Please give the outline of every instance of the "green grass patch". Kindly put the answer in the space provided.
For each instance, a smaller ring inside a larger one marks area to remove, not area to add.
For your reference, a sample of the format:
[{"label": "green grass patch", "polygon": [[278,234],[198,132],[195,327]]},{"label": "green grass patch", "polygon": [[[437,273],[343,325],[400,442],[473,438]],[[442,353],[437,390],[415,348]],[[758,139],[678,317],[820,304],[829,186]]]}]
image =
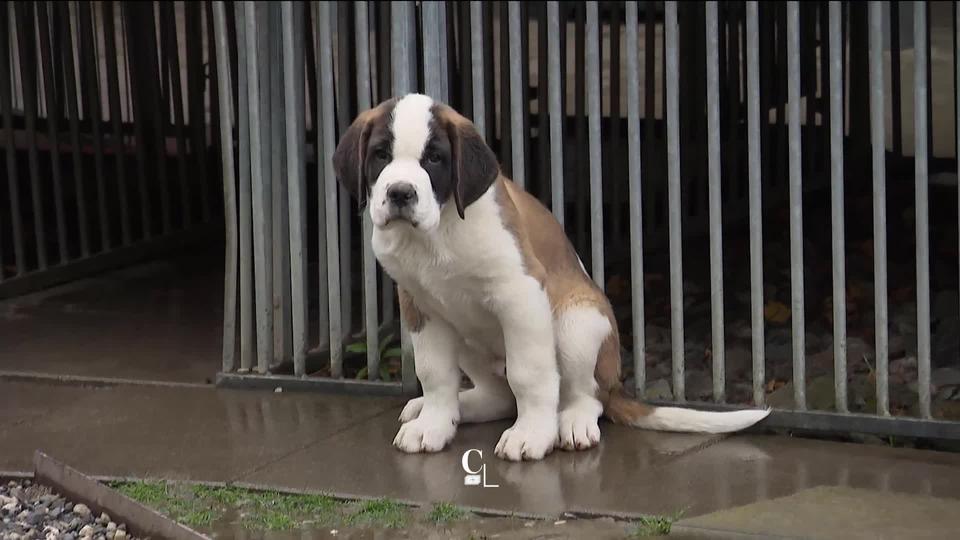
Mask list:
[{"label": "green grass patch", "polygon": [[131,483],[112,483],[112,487],[127,496],[170,517],[175,520],[191,527],[201,527],[206,526],[213,522],[217,515],[216,511],[203,499],[193,496],[186,496],[178,491],[175,485],[162,482],[135,482]]},{"label": "green grass patch", "polygon": [[651,516],[639,518],[635,523],[635,527],[631,535],[632,537],[637,538],[652,536],[664,536],[669,535],[673,523],[680,519],[683,513],[682,509],[671,516]]},{"label": "green grass patch", "polygon": [[435,503],[428,515],[428,519],[434,524],[441,525],[460,520],[468,516],[466,511],[452,504],[445,502]]},{"label": "green grass patch", "polygon": [[407,519],[407,507],[397,502],[382,498],[363,502],[347,517],[347,524],[353,526],[360,526],[364,525],[388,528],[399,528],[405,526]]}]

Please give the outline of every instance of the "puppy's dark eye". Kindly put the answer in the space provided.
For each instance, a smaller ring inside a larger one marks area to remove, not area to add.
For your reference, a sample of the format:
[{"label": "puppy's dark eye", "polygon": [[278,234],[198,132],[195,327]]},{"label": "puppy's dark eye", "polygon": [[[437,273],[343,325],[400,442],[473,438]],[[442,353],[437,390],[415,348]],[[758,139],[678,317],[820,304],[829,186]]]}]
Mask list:
[{"label": "puppy's dark eye", "polygon": [[439,153],[435,152],[431,152],[427,154],[426,158],[429,163],[433,164],[437,164],[441,162],[442,158]]},{"label": "puppy's dark eye", "polygon": [[375,159],[379,161],[386,161],[389,159],[389,155],[385,150],[379,149],[375,150],[373,155],[374,159]]}]

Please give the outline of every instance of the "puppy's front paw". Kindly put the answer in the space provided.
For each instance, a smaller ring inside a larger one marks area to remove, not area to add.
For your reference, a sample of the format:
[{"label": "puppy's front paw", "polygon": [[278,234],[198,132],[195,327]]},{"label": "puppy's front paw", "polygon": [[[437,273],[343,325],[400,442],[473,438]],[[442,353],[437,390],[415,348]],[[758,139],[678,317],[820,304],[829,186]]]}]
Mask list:
[{"label": "puppy's front paw", "polygon": [[456,432],[456,420],[449,417],[444,418],[435,416],[427,417],[422,416],[405,423],[401,426],[393,442],[394,446],[407,453],[438,452],[451,442]]},{"label": "puppy's front paw", "polygon": [[409,400],[399,415],[399,422],[404,423],[409,422],[415,419],[419,416],[423,406],[424,399],[422,396]]},{"label": "puppy's front paw", "polygon": [[532,422],[519,420],[510,428],[503,433],[495,450],[496,455],[504,460],[514,461],[529,460],[533,461],[542,459],[554,449],[557,440],[556,423],[556,416]]}]

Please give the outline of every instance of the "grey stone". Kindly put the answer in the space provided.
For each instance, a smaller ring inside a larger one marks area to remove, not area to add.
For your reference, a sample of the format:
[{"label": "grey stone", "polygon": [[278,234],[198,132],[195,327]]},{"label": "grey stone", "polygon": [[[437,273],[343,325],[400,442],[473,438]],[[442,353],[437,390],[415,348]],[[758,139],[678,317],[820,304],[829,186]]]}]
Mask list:
[{"label": "grey stone", "polygon": [[84,526],[84,527],[80,529],[79,533],[81,537],[89,537],[87,538],[94,536],[95,530],[93,526],[88,524]]},{"label": "grey stone", "polygon": [[63,535],[62,540],[76,540],[76,539],[75,535],[71,533],[68,533]]},{"label": "grey stone", "polygon": [[117,530],[114,535],[113,539],[116,540],[126,540],[127,536],[127,533],[123,530]]},{"label": "grey stone", "polygon": [[673,395],[669,382],[665,379],[658,379],[648,383],[646,389],[646,399],[651,400],[668,400],[672,399]]},{"label": "grey stone", "polygon": [[86,505],[81,503],[82,504],[76,504],[73,508],[74,513],[81,517],[87,517],[91,515],[91,510]]},{"label": "grey stone", "polygon": [[105,513],[101,513],[100,518],[99,516],[98,522],[103,523],[101,524],[106,524],[110,522],[110,517],[109,515]]}]

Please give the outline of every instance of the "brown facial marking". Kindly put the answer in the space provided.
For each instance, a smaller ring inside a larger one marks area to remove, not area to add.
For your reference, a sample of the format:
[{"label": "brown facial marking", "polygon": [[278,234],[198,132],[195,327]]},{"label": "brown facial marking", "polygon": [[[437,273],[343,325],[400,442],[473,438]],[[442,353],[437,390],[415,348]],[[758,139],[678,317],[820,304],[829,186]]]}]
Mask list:
[{"label": "brown facial marking", "polygon": [[499,164],[495,155],[476,130],[474,124],[447,105],[435,105],[434,113],[440,127],[444,127],[449,138],[453,160],[452,169],[453,196],[459,216],[464,219],[466,208],[482,196],[499,176]]},{"label": "brown facial marking", "polygon": [[375,171],[372,170],[369,155],[370,148],[384,143],[383,138],[389,138],[385,143],[388,148],[392,142],[388,126],[396,98],[386,101],[371,109],[360,113],[341,138],[333,156],[334,173],[338,180],[358,202],[360,206],[364,204],[370,184],[375,179],[382,167]]}]

